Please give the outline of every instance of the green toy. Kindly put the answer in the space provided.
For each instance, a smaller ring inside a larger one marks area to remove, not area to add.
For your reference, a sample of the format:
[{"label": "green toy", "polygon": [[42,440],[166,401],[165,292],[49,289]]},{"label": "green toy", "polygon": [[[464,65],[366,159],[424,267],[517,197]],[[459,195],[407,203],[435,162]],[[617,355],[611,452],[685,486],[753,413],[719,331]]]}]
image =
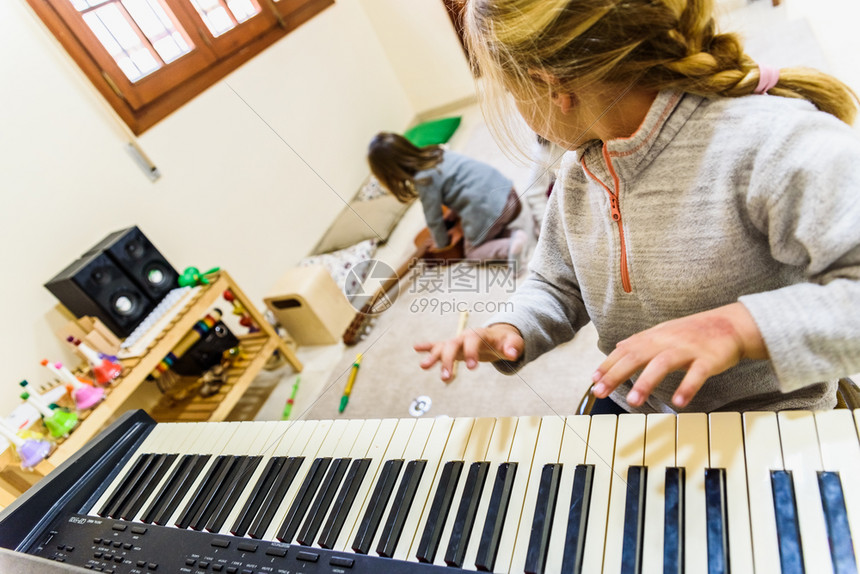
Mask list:
[{"label": "green toy", "polygon": [[192,287],[200,285],[208,285],[209,281],[206,276],[218,272],[221,267],[216,267],[209,270],[202,274],[197,267],[187,267],[178,279],[178,283],[180,287]]},{"label": "green toy", "polygon": [[67,436],[73,428],[77,425],[78,417],[76,413],[63,410],[53,403],[47,407],[39,400],[32,396],[28,392],[24,392],[19,396],[26,401],[38,411],[42,415],[44,424],[52,436],[56,438]]}]

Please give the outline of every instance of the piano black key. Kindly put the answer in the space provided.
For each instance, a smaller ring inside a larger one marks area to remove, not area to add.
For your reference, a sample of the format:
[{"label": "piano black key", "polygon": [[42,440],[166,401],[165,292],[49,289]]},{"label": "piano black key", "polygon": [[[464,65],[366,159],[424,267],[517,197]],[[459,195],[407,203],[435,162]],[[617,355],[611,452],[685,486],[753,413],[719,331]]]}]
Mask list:
[{"label": "piano black key", "polygon": [[403,464],[404,459],[392,459],[384,463],[364,516],[359,525],[356,536],[352,544],[352,550],[363,555],[368,553],[388,502],[394,490],[394,486]]},{"label": "piano black key", "polygon": [[250,456],[243,457],[239,460],[220,501],[205,527],[208,532],[219,532],[236,505],[236,501],[247,486],[247,482],[252,475],[262,459],[262,456]]},{"label": "piano black key", "polygon": [[145,470],[155,455],[150,453],[139,456],[132,468],[126,476],[116,488],[113,493],[97,513],[100,517],[114,517],[119,509],[125,501],[132,493],[141,475]]},{"label": "piano black key", "polygon": [[719,468],[706,468],[705,473],[705,490],[707,541],[708,565],[709,574],[728,574],[730,567],[728,549],[728,539],[727,490],[725,469]]},{"label": "piano black key", "polygon": [[287,460],[286,457],[273,457],[268,462],[231,529],[231,534],[238,536],[244,536],[272,487],[279,472]]},{"label": "piano black key", "polygon": [[802,550],[792,475],[791,471],[771,471],[771,482],[773,493],[781,571],[784,574],[804,574],[804,567]]},{"label": "piano black key", "polygon": [[446,552],[445,561],[448,566],[462,567],[463,562],[473,527],[484,486],[490,466],[489,462],[475,462],[470,467]]},{"label": "piano black key", "polygon": [[289,488],[298,472],[304,460],[304,457],[289,457],[281,469],[276,478],[273,486],[260,508],[260,510],[253,521],[248,534],[252,538],[259,539],[264,536],[280,505],[286,492]]},{"label": "piano black key", "polygon": [[548,548],[562,470],[562,464],[544,464],[541,476],[527,552],[525,570],[525,574],[543,574],[545,568]]},{"label": "piano black key", "polygon": [[685,468],[668,467],[665,473],[664,547],[663,552],[663,574],[684,574],[684,541],[685,530],[684,526],[685,506]]},{"label": "piano black key", "polygon": [[120,515],[123,520],[132,520],[138,513],[143,505],[149,498],[152,493],[160,482],[175,460],[177,456],[176,454],[161,454],[154,459],[149,471],[144,478],[143,482],[121,511]]},{"label": "piano black key", "polygon": [[195,530],[203,530],[205,526],[214,514],[221,502],[228,487],[237,473],[243,459],[248,457],[233,456],[229,456],[214,479],[213,488],[209,489],[204,495],[205,501],[193,518],[190,527]]},{"label": "piano black key", "polygon": [[179,519],[175,522],[175,526],[182,528],[187,528],[193,523],[195,518],[204,507],[212,493],[217,486],[216,478],[223,469],[227,466],[229,461],[232,457],[219,454],[213,462],[205,476],[181,513]]},{"label": "piano black key", "polygon": [[416,558],[421,562],[430,563],[434,561],[456,488],[464,463],[463,461],[450,461],[444,464],[441,475],[416,554]]},{"label": "piano black key", "polygon": [[370,465],[371,459],[366,458],[353,461],[334,503],[332,511],[321,533],[318,543],[322,548],[330,549],[334,547],[341,532],[345,521],[349,513],[358,491]]},{"label": "piano black key", "polygon": [[514,481],[517,469],[517,462],[509,462],[500,464],[496,477],[493,491],[491,497],[476,559],[477,570],[493,572],[494,568]]},{"label": "piano black key", "polygon": [[322,483],[316,498],[311,506],[304,523],[298,534],[297,541],[303,545],[311,545],[319,530],[337,492],[338,487],[350,463],[350,458],[338,458],[333,461],[326,476]]},{"label": "piano black key", "polygon": [[647,482],[647,467],[641,466],[630,466],[627,472],[627,491],[624,521],[621,570],[622,574],[640,574],[642,565],[643,537],[645,514],[645,497]]},{"label": "piano black key", "polygon": [[331,457],[324,457],[315,459],[292,503],[276,536],[279,541],[290,542],[294,539],[304,517],[307,512],[331,462]]},{"label": "piano black key", "polygon": [[857,564],[853,549],[853,545],[840,476],[838,472],[820,471],[817,474],[827,529],[831,555],[835,574],[857,574]]},{"label": "piano black key", "polygon": [[576,574],[582,574],[583,559],[591,495],[594,477],[594,465],[580,464],[576,466],[571,498],[568,515],[568,519],[562,564],[562,572]]},{"label": "piano black key", "polygon": [[385,523],[377,549],[380,556],[389,557],[393,556],[400,538],[421,478],[427,464],[427,460],[415,460],[408,463],[394,500],[388,518]]},{"label": "piano black key", "polygon": [[171,492],[175,492],[175,486],[181,475],[189,469],[192,461],[192,455],[185,455],[180,458],[179,462],[165,483],[156,495],[153,501],[149,507],[144,513],[140,520],[146,523],[152,523],[156,513],[160,511],[163,506],[168,500]]},{"label": "piano black key", "polygon": [[188,459],[187,464],[183,469],[177,469],[177,473],[171,478],[171,484],[163,496],[163,500],[159,500],[152,508],[152,523],[159,525],[166,525],[177,508],[190,487],[202,471],[211,456],[212,455],[193,455]]}]

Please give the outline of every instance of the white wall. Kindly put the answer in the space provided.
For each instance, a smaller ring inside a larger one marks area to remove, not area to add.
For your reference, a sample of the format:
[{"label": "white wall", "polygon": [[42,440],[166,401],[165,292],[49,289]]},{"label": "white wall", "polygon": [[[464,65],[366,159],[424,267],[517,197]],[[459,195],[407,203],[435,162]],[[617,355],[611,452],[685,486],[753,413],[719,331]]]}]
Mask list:
[{"label": "white wall", "polygon": [[[19,403],[17,382],[25,378],[40,385],[50,379],[39,359],[73,361],[73,356],[53,332],[67,321],[43,284],[109,232],[137,223],[176,268],[220,266],[228,270],[251,299],[259,302],[279,275],[307,254],[368,172],[363,154],[370,137],[378,130],[403,130],[417,113],[406,87],[410,80],[398,77],[359,0],[341,0],[140,137],[139,144],[163,174],[160,180],[152,184],[126,153],[124,132],[90,85],[23,0],[0,2],[0,53],[17,55],[0,59],[0,173],[3,179],[0,213],[0,291],[4,327],[0,368],[0,414],[7,414]],[[433,99],[444,101],[444,88],[439,85]],[[462,97],[455,88],[448,101]]]},{"label": "white wall", "polygon": [[442,0],[360,0],[389,58],[397,76],[403,80],[407,95],[416,113],[420,114],[475,95],[474,84],[466,58]]}]

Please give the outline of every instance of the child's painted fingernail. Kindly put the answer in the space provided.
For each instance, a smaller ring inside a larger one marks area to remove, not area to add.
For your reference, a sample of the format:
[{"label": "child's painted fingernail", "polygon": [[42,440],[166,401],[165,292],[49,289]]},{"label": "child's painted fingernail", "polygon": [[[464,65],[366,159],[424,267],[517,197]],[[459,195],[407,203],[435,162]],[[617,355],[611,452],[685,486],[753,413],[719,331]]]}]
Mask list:
[{"label": "child's painted fingernail", "polygon": [[602,394],[606,391],[605,386],[603,383],[596,383],[593,388],[593,394],[598,395]]},{"label": "child's painted fingernail", "polygon": [[443,380],[447,380],[449,378],[450,374],[448,369],[447,368],[443,368],[441,371],[441,375]]},{"label": "child's painted fingernail", "polygon": [[642,398],[640,393],[634,389],[629,392],[626,399],[628,403],[634,406],[638,406],[641,402]]},{"label": "child's painted fingernail", "polygon": [[477,363],[474,359],[468,359],[466,365],[467,363],[467,368],[472,369],[476,367]]},{"label": "child's painted fingernail", "polygon": [[683,407],[685,406],[687,402],[686,398],[682,395],[680,394],[676,394],[673,398],[672,402],[675,406],[679,407]]},{"label": "child's painted fingernail", "polygon": [[593,373],[592,378],[592,382],[595,383],[601,379],[602,377],[602,373],[598,370]]}]

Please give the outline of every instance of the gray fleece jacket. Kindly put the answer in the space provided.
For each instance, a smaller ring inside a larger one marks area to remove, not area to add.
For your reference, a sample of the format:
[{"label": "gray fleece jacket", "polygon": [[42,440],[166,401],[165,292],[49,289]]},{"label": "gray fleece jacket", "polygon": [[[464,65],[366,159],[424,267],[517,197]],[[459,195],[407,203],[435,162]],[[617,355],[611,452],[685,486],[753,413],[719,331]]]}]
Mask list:
[{"label": "gray fleece jacket", "polygon": [[[600,350],[608,354],[619,341],[656,324],[738,301],[748,308],[762,333],[771,360],[746,361],[708,380],[685,410],[697,412],[832,408],[835,404],[835,379],[860,371],[860,140],[849,126],[805,101],[765,95],[723,99],[709,99],[672,92],[660,92],[639,130],[629,138],[589,144],[565,155],[528,276],[512,299],[512,312],[494,316],[490,323],[506,322],[518,327],[525,340],[525,355],[515,364],[496,363],[500,370],[513,370],[566,341],[591,319],[597,328]],[[611,397],[622,407],[642,412],[673,412],[669,402],[684,373],[672,373],[641,408],[633,409],[623,400],[631,384],[622,385]],[[590,380],[591,373],[571,373],[570,377]]]},{"label": "gray fleece jacket", "polygon": [[461,219],[464,237],[471,245],[476,246],[484,242],[486,233],[501,215],[513,186],[512,181],[491,166],[457,153],[445,150],[442,161],[432,169],[418,172],[415,177],[415,184],[425,215],[425,219],[437,246],[442,247],[448,245],[448,236],[442,209],[443,205],[457,212]]}]

